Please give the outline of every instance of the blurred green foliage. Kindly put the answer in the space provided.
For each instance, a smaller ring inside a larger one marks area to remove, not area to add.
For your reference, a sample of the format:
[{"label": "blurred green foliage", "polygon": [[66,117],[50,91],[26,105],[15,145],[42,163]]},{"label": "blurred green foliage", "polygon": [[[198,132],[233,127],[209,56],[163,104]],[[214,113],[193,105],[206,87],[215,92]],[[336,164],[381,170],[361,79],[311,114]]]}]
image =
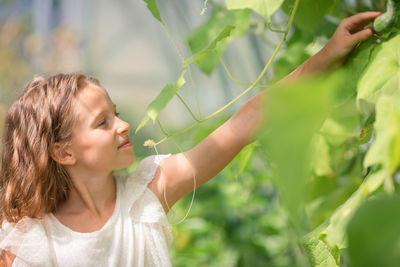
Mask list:
[{"label": "blurred green foliage", "polygon": [[[374,37],[358,46],[340,72],[305,80],[283,87],[273,88],[267,107],[270,123],[263,128],[255,142],[249,145],[214,179],[197,190],[194,204],[187,219],[174,227],[175,239],[171,255],[174,266],[397,266],[400,258],[398,230],[400,144],[399,133],[400,128],[399,49],[400,35],[395,31],[381,38]],[[270,20],[274,28],[281,29],[285,27],[294,1],[253,0],[227,1],[226,6],[209,0],[206,22],[187,35],[188,48],[196,56],[193,60],[205,74],[211,74],[218,64],[218,55],[222,56],[230,43],[247,34],[263,40],[281,35],[268,30],[267,24]],[[274,76],[268,83],[272,84],[287,75],[324,45],[341,19],[361,11],[374,10],[384,11],[386,0],[301,0],[290,34],[273,67]],[[32,33],[29,21],[29,13],[9,21],[0,23],[0,70],[2,98],[0,102],[0,133],[9,101],[15,97],[17,89],[34,71],[34,64],[21,55],[35,54],[44,47]],[[173,139],[184,148],[191,148],[227,119],[221,116],[197,126],[194,130]],[[56,44],[54,51],[48,51],[42,71],[53,70],[67,43],[74,43],[66,30],[59,30],[52,41]],[[191,194],[174,206],[175,223],[184,217],[190,205]],[[156,19],[162,22],[156,1],[146,1]],[[142,154],[153,152],[145,148],[134,148]],[[170,142],[168,151],[179,152]],[[139,160],[127,170],[132,172]],[[13,1],[4,1],[0,4],[9,4]],[[230,26],[229,33],[223,30]],[[164,107],[169,100],[159,105]]]},{"label": "blurred green foliage", "polygon": [[[175,226],[175,245],[172,251],[174,266],[397,266],[400,253],[396,224],[399,201],[397,197],[400,161],[400,111],[397,104],[400,96],[398,73],[400,69],[398,29],[383,37],[373,37],[357,46],[345,65],[338,71],[308,78],[271,88],[265,105],[268,118],[253,143],[249,145],[214,179],[198,190],[191,213],[183,223]],[[288,74],[321,48],[333,33],[341,19],[362,11],[375,10],[384,11],[386,0],[363,1],[301,0],[294,18],[291,34],[274,65],[275,77],[268,81],[271,85]],[[187,39],[189,47],[194,54],[204,48],[228,25],[248,30],[246,34],[265,39],[273,33],[269,30],[269,21],[275,28],[284,29],[291,13],[295,0],[280,1],[254,0],[226,1],[226,6],[213,2],[209,3],[209,20],[192,32]],[[194,131],[174,138],[177,143],[191,148],[225,120],[212,123],[208,122],[196,127]],[[197,64],[204,73],[210,74],[218,63],[215,52],[222,56],[228,42],[227,38],[221,49],[207,50],[209,60]],[[174,207],[177,221],[185,215],[192,196],[188,196]],[[228,19],[232,8],[239,12],[253,10],[249,21]],[[384,249],[387,243],[391,249]]]}]

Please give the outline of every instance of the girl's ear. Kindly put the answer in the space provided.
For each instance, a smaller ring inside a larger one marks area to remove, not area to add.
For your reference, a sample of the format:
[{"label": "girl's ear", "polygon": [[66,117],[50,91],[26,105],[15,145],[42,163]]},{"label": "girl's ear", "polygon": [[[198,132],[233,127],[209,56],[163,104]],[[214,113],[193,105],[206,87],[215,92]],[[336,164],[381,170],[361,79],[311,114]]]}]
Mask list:
[{"label": "girl's ear", "polygon": [[62,165],[74,165],[76,162],[76,160],[72,153],[63,145],[60,143],[52,143],[50,146],[49,152],[52,159],[58,163]]}]

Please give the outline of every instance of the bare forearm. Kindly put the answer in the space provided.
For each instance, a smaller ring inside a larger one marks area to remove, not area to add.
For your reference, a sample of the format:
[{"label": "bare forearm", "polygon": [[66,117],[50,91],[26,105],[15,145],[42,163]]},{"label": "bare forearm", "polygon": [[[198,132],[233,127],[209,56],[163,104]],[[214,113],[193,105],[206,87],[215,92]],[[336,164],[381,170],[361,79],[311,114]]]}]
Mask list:
[{"label": "bare forearm", "polygon": [[278,82],[278,84],[295,79],[302,76],[307,75],[314,74],[327,71],[333,68],[335,66],[333,66],[327,62],[324,58],[327,58],[325,50],[322,50],[318,52],[318,53],[311,57],[287,76]]},{"label": "bare forearm", "polygon": [[[262,122],[265,121],[265,115],[263,111],[262,104],[267,96],[267,90],[262,92],[261,92],[255,96],[243,105],[232,117],[229,122],[232,128],[236,129],[237,135],[241,143],[245,145],[251,142],[251,138]],[[292,80],[305,75],[312,74],[325,71],[331,68],[327,63],[323,61],[325,51],[322,50],[318,53],[310,58],[295,70],[277,83],[280,84]]]}]

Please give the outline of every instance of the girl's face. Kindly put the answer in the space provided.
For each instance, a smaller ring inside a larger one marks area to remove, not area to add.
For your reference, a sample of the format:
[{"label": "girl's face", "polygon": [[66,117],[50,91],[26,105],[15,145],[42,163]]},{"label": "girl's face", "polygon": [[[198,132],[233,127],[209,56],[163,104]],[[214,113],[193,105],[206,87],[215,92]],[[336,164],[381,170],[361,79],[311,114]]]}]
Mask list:
[{"label": "girl's face", "polygon": [[94,85],[88,85],[80,90],[75,99],[75,107],[77,107],[77,122],[73,130],[72,136],[71,148],[76,161],[75,165],[80,169],[92,172],[106,172],[127,167],[133,163],[135,158],[129,138],[130,125],[118,117],[115,104],[113,104],[104,88]]}]

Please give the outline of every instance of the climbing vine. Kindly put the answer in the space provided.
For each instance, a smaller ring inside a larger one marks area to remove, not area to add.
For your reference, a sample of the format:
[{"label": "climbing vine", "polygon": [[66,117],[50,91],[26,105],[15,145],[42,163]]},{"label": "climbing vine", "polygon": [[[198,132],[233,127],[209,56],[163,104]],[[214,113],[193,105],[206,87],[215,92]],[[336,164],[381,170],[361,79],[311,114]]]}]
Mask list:
[{"label": "climbing vine", "polygon": [[[274,207],[285,222],[285,229],[289,231],[278,253],[272,253],[267,245],[267,237],[256,246],[260,251],[262,261],[247,258],[239,253],[231,265],[238,266],[253,264],[261,266],[266,262],[274,266],[396,266],[400,258],[398,226],[400,218],[397,214],[400,201],[398,196],[400,179],[400,88],[399,81],[400,67],[399,2],[394,0],[352,1],[320,0],[226,0],[224,5],[209,1],[203,1],[203,9],[198,13],[208,15],[208,20],[189,34],[186,40],[192,54],[186,58],[178,49],[168,30],[167,23],[163,21],[155,0],[144,0],[153,16],[160,22],[182,62],[182,72],[177,81],[166,85],[147,109],[147,114],[137,128],[136,133],[150,121],[158,125],[165,137],[158,141],[148,140],[145,145],[155,148],[166,140],[176,141],[172,138],[190,130],[196,131],[202,123],[215,117],[253,89],[259,87],[270,91],[265,111],[268,115],[268,125],[263,125],[254,142],[246,148],[230,166],[239,165],[235,172],[243,176],[258,176],[251,188],[263,187],[266,180],[271,181],[278,195],[279,204]],[[304,79],[269,89],[269,85],[288,74],[326,42],[341,19],[356,13],[375,9],[384,13],[372,26],[384,35],[376,35],[357,46],[343,67],[332,73]],[[236,79],[223,59],[223,55],[228,45],[236,39],[251,34],[261,35],[266,32],[274,32],[282,36],[270,59],[265,60],[265,67],[253,82],[243,82]],[[190,68],[194,64],[206,74],[210,74],[219,63],[226,70],[227,78],[243,86],[243,92],[207,117],[202,114]],[[194,121],[192,125],[172,133],[166,132],[157,116],[175,96],[182,102]],[[180,96],[179,91],[185,83],[188,78],[196,100],[196,113]],[[259,84],[267,71],[274,71],[275,78],[267,84]],[[261,176],[248,166],[261,162],[264,169]],[[261,27],[255,32],[250,26],[255,17]],[[285,24],[276,24],[276,17],[285,17]],[[186,244],[183,236],[177,236],[178,244]],[[266,194],[264,199],[275,199],[273,195]]]}]

